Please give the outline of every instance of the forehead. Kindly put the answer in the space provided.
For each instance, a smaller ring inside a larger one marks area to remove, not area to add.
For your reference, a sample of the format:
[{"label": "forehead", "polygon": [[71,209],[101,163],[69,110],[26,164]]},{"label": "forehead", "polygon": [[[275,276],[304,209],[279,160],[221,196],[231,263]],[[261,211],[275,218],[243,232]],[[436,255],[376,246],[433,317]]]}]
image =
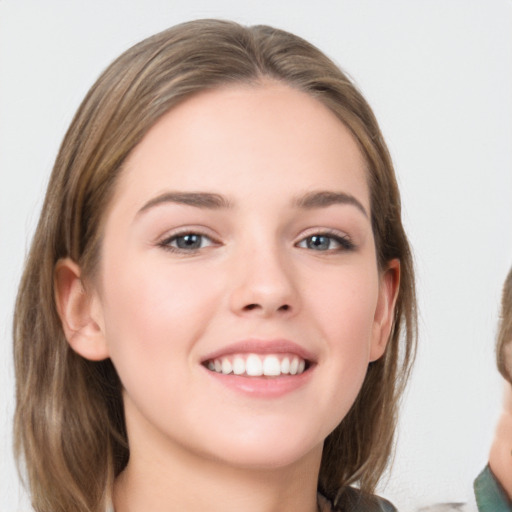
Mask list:
[{"label": "forehead", "polygon": [[308,94],[279,83],[272,82],[256,85],[236,85],[199,93],[177,105],[155,124],[129,156],[124,166],[116,196],[134,192],[139,196],[164,192],[166,188],[213,191],[228,195],[233,194],[244,195],[281,189],[303,193],[313,188],[324,189],[338,189],[355,194],[369,212],[369,205],[365,160],[354,137],[345,125],[323,104]]}]

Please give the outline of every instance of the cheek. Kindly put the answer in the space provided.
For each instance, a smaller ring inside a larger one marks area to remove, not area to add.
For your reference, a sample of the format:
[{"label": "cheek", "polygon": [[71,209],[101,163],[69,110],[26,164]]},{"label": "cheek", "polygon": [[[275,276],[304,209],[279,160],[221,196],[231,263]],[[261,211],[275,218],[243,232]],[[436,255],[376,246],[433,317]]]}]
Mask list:
[{"label": "cheek", "polygon": [[352,344],[361,348],[370,341],[373,328],[374,320],[378,297],[378,277],[377,272],[371,264],[360,269],[354,269],[348,268],[341,272],[334,273],[325,280],[325,285],[311,295],[311,303],[320,319],[331,345],[335,348],[340,348],[344,345],[343,340],[348,344]]},{"label": "cheek", "polygon": [[365,377],[369,362],[374,330],[374,318],[378,296],[378,280],[377,271],[368,266],[364,271],[355,271],[343,273],[332,277],[321,293],[316,294],[311,298],[320,332],[324,339],[327,350],[323,364],[326,377],[325,385],[326,399],[335,405],[334,410],[345,414],[355,400]]},{"label": "cheek", "polygon": [[157,262],[137,262],[135,257],[111,268],[111,272],[106,266],[104,281],[103,307],[106,338],[114,364],[125,362],[127,367],[132,363],[140,367],[143,363],[157,366],[164,361],[169,365],[176,360],[175,355],[188,349],[200,335],[209,318],[213,313],[217,292],[213,282],[204,287],[204,276],[202,272],[188,272],[185,266],[177,268],[165,264],[165,258],[159,258]]}]

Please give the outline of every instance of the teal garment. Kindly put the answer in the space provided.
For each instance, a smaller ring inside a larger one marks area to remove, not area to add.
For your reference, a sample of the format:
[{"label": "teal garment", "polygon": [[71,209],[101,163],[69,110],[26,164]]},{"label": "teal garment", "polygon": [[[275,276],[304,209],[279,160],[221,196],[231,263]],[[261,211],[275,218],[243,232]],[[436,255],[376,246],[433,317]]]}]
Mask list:
[{"label": "teal garment", "polygon": [[512,503],[507,496],[504,490],[488,466],[487,465],[474,482],[474,488],[475,496],[479,512],[512,512]]}]

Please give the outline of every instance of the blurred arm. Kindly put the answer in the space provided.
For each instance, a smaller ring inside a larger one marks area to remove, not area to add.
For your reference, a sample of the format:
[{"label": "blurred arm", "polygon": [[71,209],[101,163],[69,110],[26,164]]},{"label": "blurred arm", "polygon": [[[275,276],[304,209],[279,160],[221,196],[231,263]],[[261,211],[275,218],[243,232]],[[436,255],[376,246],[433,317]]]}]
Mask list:
[{"label": "blurred arm", "polygon": [[498,421],[489,457],[489,465],[492,472],[508,495],[509,499],[512,499],[512,387],[510,383],[505,382],[505,386],[502,412]]}]

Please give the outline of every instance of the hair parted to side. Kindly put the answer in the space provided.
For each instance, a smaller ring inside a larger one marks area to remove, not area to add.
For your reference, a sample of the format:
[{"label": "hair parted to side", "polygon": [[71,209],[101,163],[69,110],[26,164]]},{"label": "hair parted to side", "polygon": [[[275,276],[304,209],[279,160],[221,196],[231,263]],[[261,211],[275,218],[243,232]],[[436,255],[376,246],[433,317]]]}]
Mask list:
[{"label": "hair parted to side", "polygon": [[505,281],[503,288],[502,294],[500,319],[496,346],[497,366],[501,374],[508,382],[512,384],[512,268],[511,268]]},{"label": "hair parted to side", "polygon": [[361,392],[347,416],[325,441],[318,488],[329,497],[348,484],[358,483],[364,491],[372,491],[388,462],[392,450],[398,405],[414,356],[416,337],[416,310],[414,276],[411,253],[401,221],[400,197],[390,157],[373,113],[361,94],[337,66],[312,45],[292,34],[266,26],[244,27],[229,21],[201,20],[178,25],[144,40],[124,53],[105,70],[87,95],[72,122],[58,154],[18,294],[14,320],[14,350],[16,374],[15,451],[24,465],[36,512],[102,512],[115,477],[124,469],[129,457],[119,379],[110,360],[95,362],[79,357],[66,342],[54,300],[54,267],[60,258],[69,257],[79,264],[84,276],[93,276],[99,260],[104,216],[125,159],[158,119],[178,103],[200,91],[238,83],[255,84],[271,79],[308,93],[329,108],[351,131],[366,159],[371,202],[371,213],[379,266],[383,270],[391,259],[399,258],[401,266],[400,286],[392,331],[384,357],[370,364]]}]

